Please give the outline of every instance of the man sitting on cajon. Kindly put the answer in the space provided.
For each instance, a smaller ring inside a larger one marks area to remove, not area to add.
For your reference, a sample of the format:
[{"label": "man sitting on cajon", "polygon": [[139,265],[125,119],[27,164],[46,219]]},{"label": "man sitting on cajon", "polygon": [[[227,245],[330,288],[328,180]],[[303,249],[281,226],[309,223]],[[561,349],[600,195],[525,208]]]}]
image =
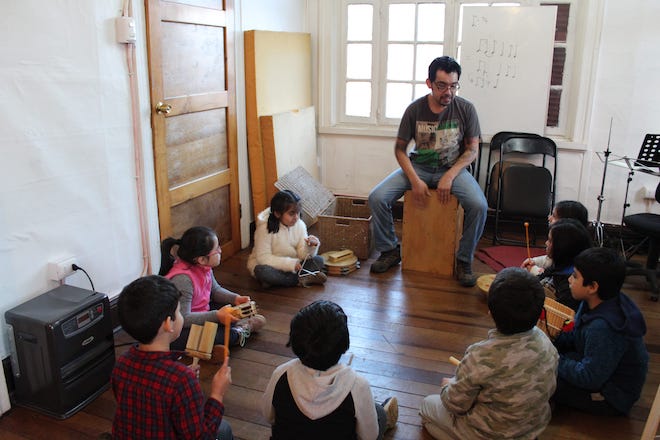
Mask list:
[{"label": "man sitting on cajon", "polygon": [[[477,158],[480,136],[480,127],[475,107],[468,101],[455,95],[458,89],[461,67],[452,57],[444,56],[434,59],[428,69],[427,85],[432,93],[416,100],[408,106],[401,120],[395,144],[395,155],[400,167],[378,184],[369,195],[369,206],[371,210],[375,245],[381,256],[371,265],[371,272],[382,273],[401,262],[400,247],[395,233],[391,207],[407,190],[412,190],[413,202],[423,206],[431,194],[430,188],[436,188],[436,195],[441,203],[447,203],[452,193],[464,209],[464,227],[456,257],[456,276],[462,286],[472,286],[476,285],[476,278],[472,273],[472,263],[475,249],[484,229],[487,212],[487,202],[479,184],[466,168]],[[406,151],[409,143],[414,137],[415,145],[409,157]]]}]

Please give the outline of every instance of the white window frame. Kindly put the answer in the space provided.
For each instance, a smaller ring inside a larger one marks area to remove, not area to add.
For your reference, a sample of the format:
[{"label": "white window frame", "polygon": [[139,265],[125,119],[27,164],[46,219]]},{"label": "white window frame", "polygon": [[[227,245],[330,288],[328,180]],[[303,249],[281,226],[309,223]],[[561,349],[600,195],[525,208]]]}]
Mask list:
[{"label": "white window frame", "polygon": [[[319,133],[379,136],[392,137],[396,132],[400,119],[378,119],[377,114],[384,114],[384,99],[372,100],[372,105],[377,107],[371,118],[354,118],[343,115],[345,92],[344,88],[346,67],[345,55],[346,27],[346,8],[349,0],[334,1],[318,0],[318,95]],[[545,0],[554,3],[567,3],[571,6],[566,46],[567,51],[562,84],[563,92],[560,106],[559,127],[546,127],[545,134],[561,141],[584,144],[593,98],[593,87],[596,64],[595,54],[602,25],[603,6],[600,0]],[[386,26],[382,26],[379,11],[379,5],[386,11],[388,5],[397,0],[364,0],[360,2],[374,5],[374,52],[372,56],[373,67],[384,77],[386,69]],[[461,3],[477,3],[479,0],[445,0],[445,39],[443,43],[445,53],[455,57],[458,49],[458,21]],[[372,84],[372,93],[384,93],[385,81],[376,78]],[[542,0],[517,0],[522,6],[538,6]],[[491,4],[505,2],[501,0],[482,2]]]}]

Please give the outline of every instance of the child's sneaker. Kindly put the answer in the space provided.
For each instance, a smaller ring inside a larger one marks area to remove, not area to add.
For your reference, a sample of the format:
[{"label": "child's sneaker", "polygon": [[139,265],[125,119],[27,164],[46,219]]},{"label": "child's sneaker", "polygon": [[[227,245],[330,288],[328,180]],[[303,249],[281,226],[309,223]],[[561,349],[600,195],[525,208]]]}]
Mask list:
[{"label": "child's sneaker", "polygon": [[383,403],[383,407],[385,411],[386,415],[386,429],[390,429],[396,426],[398,418],[398,403],[397,398],[393,396],[386,399]]},{"label": "child's sneaker", "polygon": [[244,347],[248,339],[252,333],[257,333],[266,323],[266,319],[263,315],[258,314],[241,320],[236,324],[235,328],[238,332],[239,340],[239,346]]},{"label": "child's sneaker", "polygon": [[304,287],[308,287],[314,284],[323,285],[327,280],[327,275],[320,271],[316,271],[318,272],[309,273],[299,276],[299,286]]},{"label": "child's sneaker", "polygon": [[243,327],[248,329],[250,333],[256,333],[264,327],[266,323],[266,319],[263,315],[259,314],[252,315],[253,316],[239,320],[236,325],[238,327]]}]

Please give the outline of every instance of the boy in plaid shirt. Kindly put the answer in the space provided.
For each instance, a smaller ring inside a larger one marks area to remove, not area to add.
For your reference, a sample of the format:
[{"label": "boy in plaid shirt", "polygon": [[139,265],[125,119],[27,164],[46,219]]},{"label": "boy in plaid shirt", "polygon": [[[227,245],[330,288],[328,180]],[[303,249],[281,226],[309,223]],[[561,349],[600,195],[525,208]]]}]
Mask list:
[{"label": "boy in plaid shirt", "polygon": [[118,300],[119,321],[125,331],[139,342],[117,360],[111,378],[112,387],[117,403],[112,432],[113,439],[233,439],[231,428],[222,418],[224,411],[223,396],[231,381],[231,370],[226,360],[213,378],[209,397],[204,403],[204,396],[197,378],[198,373],[179,361],[183,353],[169,350],[170,343],[179,337],[184,322],[179,309],[179,299],[181,294],[173,283],[164,277],[154,275],[137,279],[123,289]]}]

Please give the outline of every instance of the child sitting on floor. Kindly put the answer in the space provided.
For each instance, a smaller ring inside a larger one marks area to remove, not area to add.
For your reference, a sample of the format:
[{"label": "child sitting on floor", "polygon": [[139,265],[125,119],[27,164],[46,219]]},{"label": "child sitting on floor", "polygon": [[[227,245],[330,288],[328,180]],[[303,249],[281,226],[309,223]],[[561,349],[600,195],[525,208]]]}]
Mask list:
[{"label": "child sitting on floor", "polygon": [[301,205],[299,197],[290,190],[279,191],[272,199],[270,207],[260,213],[257,218],[254,240],[254,247],[248,259],[247,266],[250,272],[264,287],[277,286],[293,287],[298,286],[306,287],[312,284],[324,284],[327,279],[326,275],[321,271],[324,265],[323,257],[317,255],[320,244],[319,239],[312,235],[308,235],[306,225],[300,218]]},{"label": "child sitting on floor", "polygon": [[169,346],[179,335],[183,326],[179,300],[181,293],[172,282],[163,277],[152,275],[135,280],[123,289],[119,296],[117,309],[120,323],[124,331],[140,342],[118,358],[111,376],[111,383],[117,406],[113,421],[112,438],[118,440],[170,438],[232,440],[232,429],[223,419],[223,397],[231,382],[231,369],[226,358],[212,380],[209,397],[205,403],[203,393],[197,378],[198,373],[179,361],[183,353],[170,351]]},{"label": "child sitting on floor", "polygon": [[552,265],[538,276],[548,296],[575,310],[580,303],[571,296],[568,279],[573,272],[573,259],[582,251],[592,246],[591,238],[587,230],[577,221],[573,219],[559,219],[550,226],[546,243],[546,252],[552,261]]},{"label": "child sitting on floor", "polygon": [[511,267],[499,272],[490,287],[488,295],[488,308],[497,328],[489,331],[487,339],[468,346],[453,378],[444,378],[439,395],[430,395],[424,398],[420,410],[423,425],[434,439],[470,440],[475,439],[534,439],[543,432],[552,417],[549,400],[555,389],[558,355],[550,340],[536,325],[544,304],[545,294],[537,278],[520,268]]},{"label": "child sitting on floor", "polygon": [[[548,225],[550,226],[560,219],[564,219],[571,218],[576,220],[582,224],[585,228],[588,228],[588,210],[583,204],[577,201],[569,200],[562,200],[555,205],[552,211],[548,216]],[[532,274],[537,275],[541,273],[546,269],[552,266],[552,259],[547,255],[542,255],[524,260],[521,266],[528,269]]]},{"label": "child sitting on floor", "polygon": [[[231,346],[244,346],[251,334],[259,331],[266,323],[266,318],[258,314],[240,320],[230,312],[232,306],[249,302],[251,298],[230,291],[219,285],[212,270],[220,264],[222,251],[215,231],[207,227],[197,226],[186,230],[180,239],[168,238],[163,241],[161,247],[161,265],[159,274],[172,280],[182,293],[181,301],[181,310],[184,320],[184,327],[180,337],[172,345],[173,349],[184,351],[192,324],[203,325],[206,321],[218,323],[219,327],[215,339],[216,349],[213,353],[224,353],[224,349],[219,351],[220,345],[224,343],[224,324],[228,318],[232,324],[229,342]],[[174,246],[178,246],[175,259],[171,252]]]},{"label": "child sitting on floor", "polygon": [[580,253],[574,260],[574,272],[570,279],[570,287],[573,297],[581,302],[576,315],[573,330],[567,333],[561,333],[554,342],[560,353],[557,386],[553,401],[590,413],[602,415],[615,415],[628,414],[634,403],[639,399],[647,375],[649,357],[643,339],[646,329],[644,318],[635,303],[621,291],[626,271],[625,261],[609,248],[591,248]]},{"label": "child sitting on floor", "polygon": [[395,397],[388,398],[382,405],[374,404],[369,383],[349,366],[337,363],[349,347],[349,334],[346,316],[340,306],[330,301],[316,301],[303,308],[292,318],[288,343],[297,357],[277,367],[273,373],[262,398],[262,413],[272,425],[271,440],[294,439],[352,439],[365,440],[382,439],[386,429],[394,427],[398,417],[398,403]]}]

